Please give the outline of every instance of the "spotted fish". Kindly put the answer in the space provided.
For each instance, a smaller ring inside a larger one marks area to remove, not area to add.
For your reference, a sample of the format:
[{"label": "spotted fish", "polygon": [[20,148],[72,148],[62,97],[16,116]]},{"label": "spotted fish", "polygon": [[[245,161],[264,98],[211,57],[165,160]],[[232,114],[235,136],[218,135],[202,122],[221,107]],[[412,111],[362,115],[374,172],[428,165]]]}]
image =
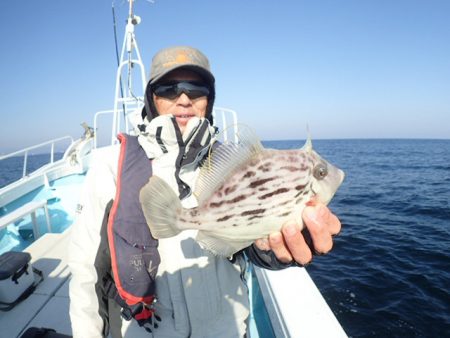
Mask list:
[{"label": "spotted fish", "polygon": [[293,219],[302,226],[302,210],[312,198],[327,205],[344,179],[344,172],[323,159],[313,150],[310,137],[301,149],[287,150],[265,149],[257,138],[249,129],[241,128],[238,143],[220,144],[203,163],[194,191],[199,206],[191,209],[183,208],[178,197],[166,182],[156,176],[152,176],[140,192],[140,200],[146,220],[154,238],[165,238],[174,236],[186,229],[198,229],[197,240],[201,246],[217,255],[227,257],[252,244],[256,239],[263,238],[276,231],[287,221]]}]

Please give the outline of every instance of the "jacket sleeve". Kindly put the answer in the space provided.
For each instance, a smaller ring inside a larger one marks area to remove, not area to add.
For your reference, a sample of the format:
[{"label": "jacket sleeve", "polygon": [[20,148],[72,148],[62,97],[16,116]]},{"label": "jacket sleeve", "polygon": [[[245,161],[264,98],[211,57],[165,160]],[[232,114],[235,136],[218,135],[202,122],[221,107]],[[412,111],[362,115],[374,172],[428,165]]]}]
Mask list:
[{"label": "jacket sleeve", "polygon": [[275,255],[272,250],[267,251],[261,250],[256,247],[257,246],[253,244],[248,247],[242,250],[242,251],[246,256],[249,260],[251,262],[257,266],[267,269],[272,270],[280,270],[288,267],[295,266],[299,266],[294,263],[284,263],[277,259]]},{"label": "jacket sleeve", "polygon": [[71,241],[69,245],[68,263],[72,274],[69,288],[70,302],[70,314],[73,336],[77,338],[104,337],[108,332],[107,298],[102,295],[102,272],[109,271],[108,262],[102,262],[98,257],[102,257],[101,246],[102,241],[101,234],[102,225],[107,217],[107,211],[108,203],[114,198],[116,182],[114,172],[105,164],[92,167],[87,174],[85,180],[71,232]]}]

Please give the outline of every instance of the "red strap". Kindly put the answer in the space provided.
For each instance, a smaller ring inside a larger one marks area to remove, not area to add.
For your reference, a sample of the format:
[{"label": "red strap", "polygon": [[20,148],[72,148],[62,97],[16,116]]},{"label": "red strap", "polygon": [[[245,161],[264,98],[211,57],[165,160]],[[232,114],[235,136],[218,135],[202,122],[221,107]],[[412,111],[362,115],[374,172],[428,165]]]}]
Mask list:
[{"label": "red strap", "polygon": [[142,311],[138,314],[135,315],[135,319],[138,320],[145,320],[151,317],[152,316],[154,311],[149,309],[146,307],[144,307]]}]

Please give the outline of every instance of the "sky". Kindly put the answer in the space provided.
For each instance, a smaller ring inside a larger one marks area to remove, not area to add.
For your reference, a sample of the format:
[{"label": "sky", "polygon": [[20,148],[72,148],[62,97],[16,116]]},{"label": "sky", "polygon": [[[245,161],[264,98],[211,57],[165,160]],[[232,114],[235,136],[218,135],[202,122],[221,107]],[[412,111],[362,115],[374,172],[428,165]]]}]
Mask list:
[{"label": "sky", "polygon": [[[143,19],[136,29],[136,37],[148,73],[152,56],[161,48],[176,45],[189,45],[197,47],[209,57],[216,80],[216,105],[237,110],[240,122],[251,126],[263,140],[305,139],[307,124],[314,139],[361,138],[450,138],[450,1],[426,0],[342,0],[318,1],[296,0],[234,0],[222,1],[200,0],[137,0],[134,13]],[[92,126],[94,112],[113,108],[117,61],[115,51],[111,0],[23,0],[19,1],[0,1],[0,29],[2,36],[0,55],[0,154],[65,135],[77,138],[84,132],[79,123],[85,122]],[[119,45],[123,42],[125,20],[128,13],[128,1],[114,1]]]}]

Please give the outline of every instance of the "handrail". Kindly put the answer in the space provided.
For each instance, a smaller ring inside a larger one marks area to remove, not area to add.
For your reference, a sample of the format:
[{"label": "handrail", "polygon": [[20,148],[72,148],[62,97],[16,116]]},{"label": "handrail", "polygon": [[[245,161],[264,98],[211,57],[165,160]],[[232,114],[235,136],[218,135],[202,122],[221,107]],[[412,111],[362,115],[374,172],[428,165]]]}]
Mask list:
[{"label": "handrail", "polygon": [[71,141],[71,146],[74,142],[74,141],[72,137],[68,135],[58,138],[54,139],[35,145],[4,155],[0,155],[0,161],[23,154],[24,158],[24,163],[23,167],[22,178],[26,176],[27,172],[28,152],[35,149],[41,148],[48,145],[51,145],[50,158],[50,162],[48,163],[53,163],[54,161],[54,147],[55,143],[68,139]]},{"label": "handrail", "polygon": [[[114,109],[110,110],[105,110],[99,111],[94,114],[94,149],[97,149],[98,145],[99,125],[98,118],[102,115],[112,115],[111,141],[110,145],[114,145],[118,132],[123,131],[127,133],[130,133],[132,129],[136,127],[136,121],[131,120],[133,117],[134,110],[128,112],[125,118],[125,129],[121,128],[118,130],[115,129],[120,126],[120,122],[114,124],[116,114]],[[229,137],[232,138],[232,142],[238,142],[238,138],[237,134],[238,130],[237,119],[237,113],[233,110],[221,107],[214,107],[213,112],[214,121],[224,129],[232,125],[232,129],[223,133],[223,141],[227,142]],[[117,102],[126,102],[137,101],[133,98],[127,97],[129,98],[119,98]],[[123,110],[117,110],[118,116],[122,116]],[[132,128],[129,125],[131,122]],[[140,112],[139,117],[140,119]]]},{"label": "handrail", "polygon": [[[114,112],[114,110],[102,110],[104,111],[99,111],[94,114],[94,128],[93,126],[94,132],[94,149],[98,148],[97,147],[97,138],[98,134],[97,119],[100,115],[113,114]],[[113,131],[114,132],[112,129],[111,135],[113,135]]]},{"label": "handrail", "polygon": [[[220,114],[222,128],[225,128],[231,126],[234,128],[232,130],[233,134],[233,142],[237,143],[238,141],[238,132],[237,117],[237,113],[233,110],[227,108],[219,107],[214,107],[213,112],[212,112],[215,123],[217,126],[219,116]],[[223,142],[227,142],[228,140],[228,134],[229,133],[224,130],[223,137]],[[231,115],[232,120],[231,125],[229,122],[228,124],[227,115]]]}]

